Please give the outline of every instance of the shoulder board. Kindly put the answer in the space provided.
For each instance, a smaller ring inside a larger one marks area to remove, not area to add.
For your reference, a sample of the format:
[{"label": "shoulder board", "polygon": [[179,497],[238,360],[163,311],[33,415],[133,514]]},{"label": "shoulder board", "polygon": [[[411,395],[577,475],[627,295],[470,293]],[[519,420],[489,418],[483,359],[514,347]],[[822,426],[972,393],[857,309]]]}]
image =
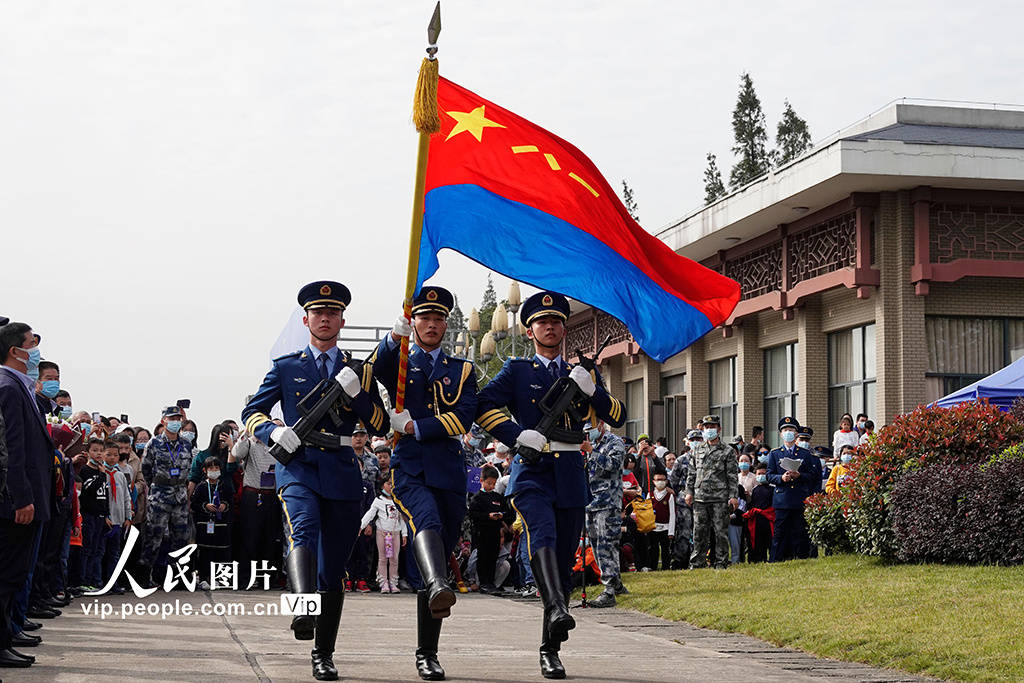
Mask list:
[{"label": "shoulder board", "polygon": [[291,358],[300,356],[303,352],[302,350],[299,350],[283,355],[273,359],[273,363],[286,358]]},{"label": "shoulder board", "polygon": [[523,362],[528,363],[533,361],[535,359],[532,357],[513,357],[508,359],[509,362]]},{"label": "shoulder board", "polygon": [[352,360],[352,353],[346,350],[340,350],[340,357],[342,362],[347,363]]}]

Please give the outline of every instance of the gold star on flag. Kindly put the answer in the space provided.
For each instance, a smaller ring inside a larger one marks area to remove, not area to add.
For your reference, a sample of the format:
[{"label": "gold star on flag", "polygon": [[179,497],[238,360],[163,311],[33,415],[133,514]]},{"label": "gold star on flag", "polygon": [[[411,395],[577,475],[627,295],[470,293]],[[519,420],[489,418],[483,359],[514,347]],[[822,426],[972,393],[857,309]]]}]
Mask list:
[{"label": "gold star on flag", "polygon": [[467,131],[475,137],[478,142],[482,142],[482,132],[484,128],[491,127],[495,127],[506,128],[503,125],[486,119],[484,114],[485,106],[483,105],[469,112],[459,112],[453,111],[445,113],[455,119],[457,123],[446,138],[446,141],[458,134]]}]

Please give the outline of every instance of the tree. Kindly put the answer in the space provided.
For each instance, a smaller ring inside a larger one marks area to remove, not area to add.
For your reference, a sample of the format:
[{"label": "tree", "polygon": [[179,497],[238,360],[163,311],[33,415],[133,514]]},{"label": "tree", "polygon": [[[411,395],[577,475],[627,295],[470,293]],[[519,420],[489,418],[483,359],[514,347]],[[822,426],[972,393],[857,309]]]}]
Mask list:
[{"label": "tree", "polygon": [[740,158],[730,172],[730,186],[734,189],[742,186],[769,171],[770,159],[766,147],[767,137],[765,117],[749,74],[744,72],[741,77],[741,84],[736,106],[733,112],[734,145],[731,150]]},{"label": "tree", "polygon": [[629,214],[635,221],[639,222],[638,211],[638,206],[633,191],[629,186],[626,180],[622,180],[622,194],[624,206]]},{"label": "tree", "polygon": [[704,199],[705,205],[711,204],[720,198],[726,195],[726,190],[724,186],[720,170],[717,166],[716,155],[710,152],[707,155],[708,166],[705,171],[704,176],[705,197]]},{"label": "tree", "polygon": [[797,115],[787,99],[782,117],[777,127],[775,155],[777,159],[777,165],[782,165],[800,156],[811,149],[811,136],[806,121]]},{"label": "tree", "polygon": [[497,298],[493,283],[492,273],[488,273],[487,280],[487,286],[483,294],[479,314],[480,318],[481,332],[487,332],[490,328],[494,311],[497,305]]},{"label": "tree", "polygon": [[449,329],[460,331],[466,328],[467,324],[464,313],[461,309],[458,302],[458,297],[453,295],[454,299],[455,299],[453,307],[448,317],[448,325]]}]

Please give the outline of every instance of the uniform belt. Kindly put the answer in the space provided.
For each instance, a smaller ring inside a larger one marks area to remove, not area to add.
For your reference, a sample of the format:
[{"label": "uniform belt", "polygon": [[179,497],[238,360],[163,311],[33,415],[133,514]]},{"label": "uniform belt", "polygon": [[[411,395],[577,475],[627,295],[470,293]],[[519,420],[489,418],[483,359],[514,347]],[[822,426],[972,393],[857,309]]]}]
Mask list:
[{"label": "uniform belt", "polygon": [[352,440],[351,436],[344,436],[321,432],[312,432],[305,437],[304,441],[304,445],[314,447],[328,449],[338,449],[344,447],[351,447]]},{"label": "uniform belt", "polygon": [[579,443],[572,443],[560,441],[549,441],[545,450],[548,452],[563,452],[567,451],[576,452],[581,451]]},{"label": "uniform belt", "polygon": [[243,491],[268,492],[276,493],[276,488],[263,488],[247,486],[243,486]]}]

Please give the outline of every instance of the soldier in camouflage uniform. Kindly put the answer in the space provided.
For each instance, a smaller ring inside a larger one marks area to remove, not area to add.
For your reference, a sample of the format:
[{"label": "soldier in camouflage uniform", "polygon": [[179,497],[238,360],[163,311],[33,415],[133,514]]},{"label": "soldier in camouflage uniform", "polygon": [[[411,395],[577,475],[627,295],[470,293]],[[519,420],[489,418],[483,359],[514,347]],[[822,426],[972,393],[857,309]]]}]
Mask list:
[{"label": "soldier in camouflage uniform", "polygon": [[[162,420],[165,429],[161,434],[153,436],[147,444],[142,459],[141,468],[144,479],[149,486],[146,535],[139,562],[152,571],[153,564],[165,536],[169,535],[169,550],[176,550],[188,544],[191,530],[189,519],[189,503],[187,493],[188,476],[193,454],[192,446],[177,436],[183,422],[180,408],[173,406],[164,409]],[[144,585],[153,586],[151,573],[145,579]]]},{"label": "soldier in camouflage uniform", "polygon": [[591,449],[587,456],[590,486],[593,499],[586,509],[587,536],[593,548],[605,588],[604,592],[589,604],[593,607],[610,607],[616,604],[616,595],[628,592],[621,582],[620,573],[619,543],[621,534],[623,501],[622,472],[626,449],[622,439],[608,431],[604,422],[600,420],[593,426],[587,426],[588,443]]},{"label": "soldier in camouflage uniform", "polygon": [[686,502],[686,482],[689,469],[690,458],[696,449],[703,441],[702,431],[695,429],[690,429],[687,434],[687,445],[689,450],[678,457],[672,469],[668,475],[669,485],[675,493],[676,519],[675,535],[672,550],[672,569],[687,569],[693,546],[693,510]]},{"label": "soldier in camouflage uniform", "polygon": [[715,557],[713,563],[714,568],[724,568],[728,567],[730,550],[728,534],[729,514],[739,505],[736,496],[738,484],[738,465],[734,450],[720,440],[720,418],[714,414],[703,417],[701,424],[704,441],[692,452],[686,487],[686,503],[693,506],[693,520],[694,545],[690,560],[690,568],[703,568],[707,566],[707,557],[712,531],[715,535]]}]

